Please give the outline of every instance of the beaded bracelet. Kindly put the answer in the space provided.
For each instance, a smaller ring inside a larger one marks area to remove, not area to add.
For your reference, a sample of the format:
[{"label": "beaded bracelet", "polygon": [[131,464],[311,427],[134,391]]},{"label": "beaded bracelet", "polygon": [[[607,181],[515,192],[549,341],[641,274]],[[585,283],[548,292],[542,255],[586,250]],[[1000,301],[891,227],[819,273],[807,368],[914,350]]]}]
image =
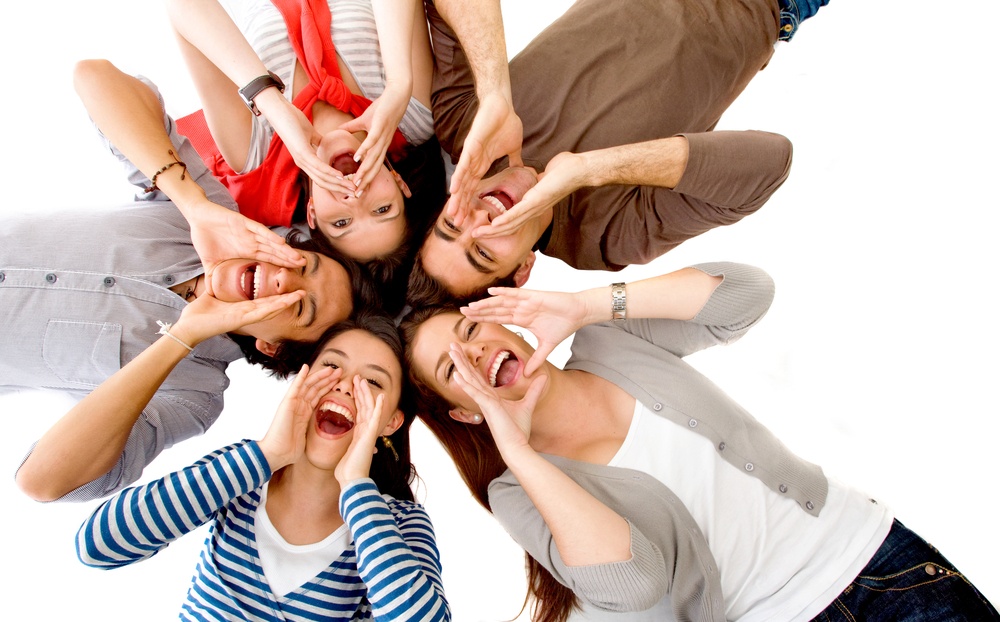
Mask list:
[{"label": "beaded bracelet", "polygon": [[174,166],[179,165],[183,167],[180,179],[185,180],[187,166],[184,162],[179,160],[172,150],[168,150],[169,155],[174,158],[174,161],[165,165],[155,172],[151,179],[151,185],[144,189],[144,193],[148,193],[152,192],[158,188],[157,181],[158,176]]},{"label": "beaded bracelet", "polygon": [[193,351],[193,348],[178,337],[169,332],[169,331],[173,324],[158,320],[156,321],[160,328],[158,334],[167,336],[169,337],[184,347],[189,351]]}]

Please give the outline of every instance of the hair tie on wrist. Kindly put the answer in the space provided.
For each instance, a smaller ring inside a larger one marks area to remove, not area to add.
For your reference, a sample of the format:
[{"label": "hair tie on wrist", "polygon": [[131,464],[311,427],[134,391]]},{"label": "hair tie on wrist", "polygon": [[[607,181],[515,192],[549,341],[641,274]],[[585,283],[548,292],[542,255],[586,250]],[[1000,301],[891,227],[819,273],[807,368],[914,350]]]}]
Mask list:
[{"label": "hair tie on wrist", "polygon": [[158,320],[156,322],[160,327],[158,334],[167,336],[169,337],[184,347],[189,351],[193,351],[193,348],[178,337],[169,332],[170,328],[172,327],[172,323],[165,322]]}]

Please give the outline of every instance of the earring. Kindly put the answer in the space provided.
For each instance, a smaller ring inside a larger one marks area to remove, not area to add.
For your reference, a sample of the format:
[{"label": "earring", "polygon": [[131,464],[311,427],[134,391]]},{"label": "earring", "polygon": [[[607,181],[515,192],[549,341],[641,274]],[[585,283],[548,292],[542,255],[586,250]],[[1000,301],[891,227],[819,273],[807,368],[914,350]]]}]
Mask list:
[{"label": "earring", "polygon": [[477,413],[472,416],[472,421],[477,424],[481,423],[483,419],[482,415]]},{"label": "earring", "polygon": [[387,436],[382,436],[381,439],[385,448],[389,450],[392,454],[394,458],[398,463],[399,457],[397,452],[393,445],[391,439]]}]

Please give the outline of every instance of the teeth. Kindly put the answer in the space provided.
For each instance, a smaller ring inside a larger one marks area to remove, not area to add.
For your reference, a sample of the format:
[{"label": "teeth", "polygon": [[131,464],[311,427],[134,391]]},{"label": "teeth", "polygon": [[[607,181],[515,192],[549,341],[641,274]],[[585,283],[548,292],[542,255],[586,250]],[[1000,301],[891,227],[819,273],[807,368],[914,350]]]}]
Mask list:
[{"label": "teeth", "polygon": [[326,402],[320,406],[319,411],[330,411],[335,412],[345,417],[349,421],[353,423],[355,418],[347,408],[332,402]]},{"label": "teeth", "polygon": [[505,213],[507,211],[505,207],[501,201],[494,196],[489,195],[482,197],[482,201],[483,200],[489,203],[498,209],[501,214]]},{"label": "teeth", "polygon": [[510,351],[504,351],[499,354],[494,361],[490,371],[489,380],[491,388],[496,386],[496,377],[499,369],[502,364],[510,355]]},{"label": "teeth", "polygon": [[254,273],[253,294],[253,299],[256,300],[258,296],[259,292],[261,276],[262,271],[259,265],[258,265]]}]

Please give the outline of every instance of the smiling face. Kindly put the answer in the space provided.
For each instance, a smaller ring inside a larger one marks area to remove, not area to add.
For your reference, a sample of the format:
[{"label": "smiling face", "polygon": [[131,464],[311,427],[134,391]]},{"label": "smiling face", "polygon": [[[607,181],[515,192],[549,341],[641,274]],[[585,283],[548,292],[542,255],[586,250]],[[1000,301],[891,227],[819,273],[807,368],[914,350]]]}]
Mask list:
[{"label": "smiling face", "polygon": [[[480,182],[468,217],[458,228],[443,210],[420,249],[420,259],[425,272],[440,282],[455,297],[464,297],[514,273],[525,269],[529,271],[533,256],[532,249],[548,223],[547,219],[535,219],[526,223],[509,235],[493,238],[472,238],[472,231],[481,226],[487,225],[522,199],[525,193],[537,183],[537,176],[532,168],[521,167],[507,169]],[[525,272],[518,285],[528,278]]]},{"label": "smiling face", "polygon": [[523,397],[530,383],[523,375],[525,364],[535,350],[512,332],[500,325],[472,322],[459,313],[442,313],[429,319],[419,326],[412,341],[410,358],[416,377],[453,406],[472,412],[479,412],[479,407],[458,385],[455,379],[455,366],[449,355],[451,343],[457,343],[476,373],[488,384],[496,389],[499,396],[506,399],[517,400]]},{"label": "smiling face", "polygon": [[314,252],[300,251],[307,261],[305,266],[293,268],[280,267],[273,264],[242,259],[230,259],[218,264],[210,275],[211,290],[218,299],[227,302],[236,302],[300,290],[307,292],[305,297],[273,318],[244,327],[237,332],[255,337],[271,345],[286,340],[310,342],[319,339],[330,326],[347,318],[353,307],[350,278],[345,268],[335,260]]},{"label": "smiling face", "polygon": [[374,398],[384,394],[382,417],[378,427],[385,427],[397,412],[402,388],[402,367],[399,359],[390,347],[378,337],[362,329],[352,329],[335,336],[322,346],[312,366],[314,371],[327,367],[342,369],[342,376],[332,390],[320,399],[307,435],[306,456],[314,464],[334,468],[349,446],[357,416],[357,408],[354,396],[353,378],[357,375],[367,382]]},{"label": "smiling face", "polygon": [[[399,176],[383,166],[360,198],[346,192],[331,192],[311,182],[311,197],[307,212],[307,224],[312,229],[318,229],[337,250],[358,261],[368,261],[391,253],[403,243],[407,230],[407,225],[404,213],[404,195],[409,196],[409,190]],[[360,166],[352,159],[361,142],[351,134],[342,130],[336,130],[325,135],[317,151],[318,156],[346,176],[353,175]]]}]

